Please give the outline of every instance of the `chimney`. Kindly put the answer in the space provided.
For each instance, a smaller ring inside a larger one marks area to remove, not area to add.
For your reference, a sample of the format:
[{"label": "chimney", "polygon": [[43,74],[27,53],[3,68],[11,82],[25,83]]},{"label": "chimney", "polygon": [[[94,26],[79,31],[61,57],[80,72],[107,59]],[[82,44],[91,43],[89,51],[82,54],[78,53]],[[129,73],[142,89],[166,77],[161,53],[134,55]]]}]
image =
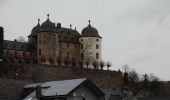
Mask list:
[{"label": "chimney", "polygon": [[57,23],[57,28],[61,28],[61,23]]},{"label": "chimney", "polygon": [[40,99],[42,96],[41,85],[37,85],[36,88],[36,98],[39,100],[40,100]]}]

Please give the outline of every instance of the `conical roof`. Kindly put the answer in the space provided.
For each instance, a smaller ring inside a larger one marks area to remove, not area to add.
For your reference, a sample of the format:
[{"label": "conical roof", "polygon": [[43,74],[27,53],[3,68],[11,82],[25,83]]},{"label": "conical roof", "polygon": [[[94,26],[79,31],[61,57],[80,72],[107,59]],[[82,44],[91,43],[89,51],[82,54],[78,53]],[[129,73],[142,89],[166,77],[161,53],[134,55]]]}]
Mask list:
[{"label": "conical roof", "polygon": [[49,14],[46,16],[48,16],[47,20],[41,24],[41,26],[40,31],[43,32],[54,32],[55,30],[55,23],[51,22],[49,18]]},{"label": "conical roof", "polygon": [[33,28],[30,35],[28,36],[36,37],[38,33],[40,30],[40,26],[39,22],[40,20],[38,18],[38,24],[34,27]]},{"label": "conical roof", "polygon": [[92,26],[91,25],[89,20],[89,25],[82,30],[81,36],[84,37],[100,37],[98,33],[98,30]]}]

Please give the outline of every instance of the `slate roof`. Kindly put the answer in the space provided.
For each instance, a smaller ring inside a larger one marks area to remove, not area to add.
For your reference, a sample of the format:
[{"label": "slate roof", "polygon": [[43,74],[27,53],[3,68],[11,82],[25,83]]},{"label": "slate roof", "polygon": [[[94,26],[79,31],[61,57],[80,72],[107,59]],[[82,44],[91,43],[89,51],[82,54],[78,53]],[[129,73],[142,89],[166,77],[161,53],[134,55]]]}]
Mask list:
[{"label": "slate roof", "polygon": [[79,37],[81,36],[79,32],[76,30],[71,29],[62,27],[61,26],[60,22],[59,24],[58,22],[57,26],[54,25],[56,24],[52,22],[48,19],[43,23],[42,22],[41,27],[39,24],[32,29],[31,34],[27,37],[36,37],[39,32],[55,32],[59,34],[59,41],[62,42],[78,43],[79,43]]},{"label": "slate roof", "polygon": [[64,42],[70,42],[75,43],[79,43],[79,39],[80,35],[78,31],[71,29],[66,28],[62,28],[58,30],[59,36],[59,41]]},{"label": "slate roof", "polygon": [[[42,83],[30,84],[29,84],[23,87],[25,88],[23,89],[36,88],[37,85],[41,85],[42,89],[42,95],[45,96],[55,96],[57,92],[57,95],[62,96],[67,95],[71,92],[76,88],[82,84],[85,83],[87,87],[88,86],[92,87],[90,89],[96,92],[93,93],[98,93],[100,95],[104,95],[102,91],[101,91],[96,87],[94,86],[96,85],[92,85],[91,82],[88,82],[90,81],[84,78],[82,79],[74,79],[70,80],[56,81]],[[36,96],[36,91],[33,92],[24,99],[24,100],[28,100],[30,98],[35,98]]]},{"label": "slate roof", "polygon": [[37,37],[38,33],[40,30],[40,24],[39,23],[32,29],[31,34],[27,37],[32,37],[30,36],[34,37]]},{"label": "slate roof", "polygon": [[4,40],[4,49],[16,50],[21,51],[34,52],[36,52],[36,50],[34,46],[30,43],[20,42],[14,41]]},{"label": "slate roof", "polygon": [[98,33],[98,30],[97,29],[93,27],[89,24],[88,26],[83,29],[81,34],[83,38],[84,37],[97,37],[101,38]]}]

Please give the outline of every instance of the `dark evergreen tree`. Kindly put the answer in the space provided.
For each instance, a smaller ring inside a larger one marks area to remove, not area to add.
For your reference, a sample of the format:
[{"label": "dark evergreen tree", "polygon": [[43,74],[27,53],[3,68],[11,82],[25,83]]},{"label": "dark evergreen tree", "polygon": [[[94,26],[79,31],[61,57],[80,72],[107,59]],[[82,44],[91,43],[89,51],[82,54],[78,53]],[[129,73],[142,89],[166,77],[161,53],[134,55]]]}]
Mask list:
[{"label": "dark evergreen tree", "polygon": [[129,82],[128,74],[125,70],[123,77],[123,86],[128,86]]}]

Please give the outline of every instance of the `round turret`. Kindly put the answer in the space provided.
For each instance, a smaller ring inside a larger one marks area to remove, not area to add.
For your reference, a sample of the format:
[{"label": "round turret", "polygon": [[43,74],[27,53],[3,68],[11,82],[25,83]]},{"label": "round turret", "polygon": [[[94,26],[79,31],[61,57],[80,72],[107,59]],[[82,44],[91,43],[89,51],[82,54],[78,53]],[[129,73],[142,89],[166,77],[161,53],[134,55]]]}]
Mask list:
[{"label": "round turret", "polygon": [[40,19],[38,19],[38,23],[32,30],[30,35],[28,35],[34,37],[37,36],[37,34],[40,30],[40,22],[39,24]]},{"label": "round turret", "polygon": [[58,28],[56,28],[54,23],[50,21],[49,17],[49,13],[47,16],[48,16],[47,20],[43,23],[41,24],[40,31],[38,34],[38,47],[37,51],[38,57],[38,63],[43,64],[55,64],[56,62],[56,60],[58,56],[59,49],[58,34],[56,30]]},{"label": "round turret", "polygon": [[101,60],[101,43],[102,37],[100,37],[100,35],[98,33],[97,29],[91,26],[90,23],[90,19],[89,21],[89,25],[82,30],[82,33],[80,38],[79,39],[79,40],[81,44],[81,59],[82,63],[86,66],[85,64],[88,63],[92,66],[89,66],[89,68],[93,68],[92,64],[95,62],[95,63],[99,63]]},{"label": "round turret", "polygon": [[40,30],[40,22],[39,24],[40,19],[38,19],[38,24],[34,27],[33,28],[30,35],[28,37],[28,42],[33,44],[36,48],[37,46],[37,37],[38,33]]}]

